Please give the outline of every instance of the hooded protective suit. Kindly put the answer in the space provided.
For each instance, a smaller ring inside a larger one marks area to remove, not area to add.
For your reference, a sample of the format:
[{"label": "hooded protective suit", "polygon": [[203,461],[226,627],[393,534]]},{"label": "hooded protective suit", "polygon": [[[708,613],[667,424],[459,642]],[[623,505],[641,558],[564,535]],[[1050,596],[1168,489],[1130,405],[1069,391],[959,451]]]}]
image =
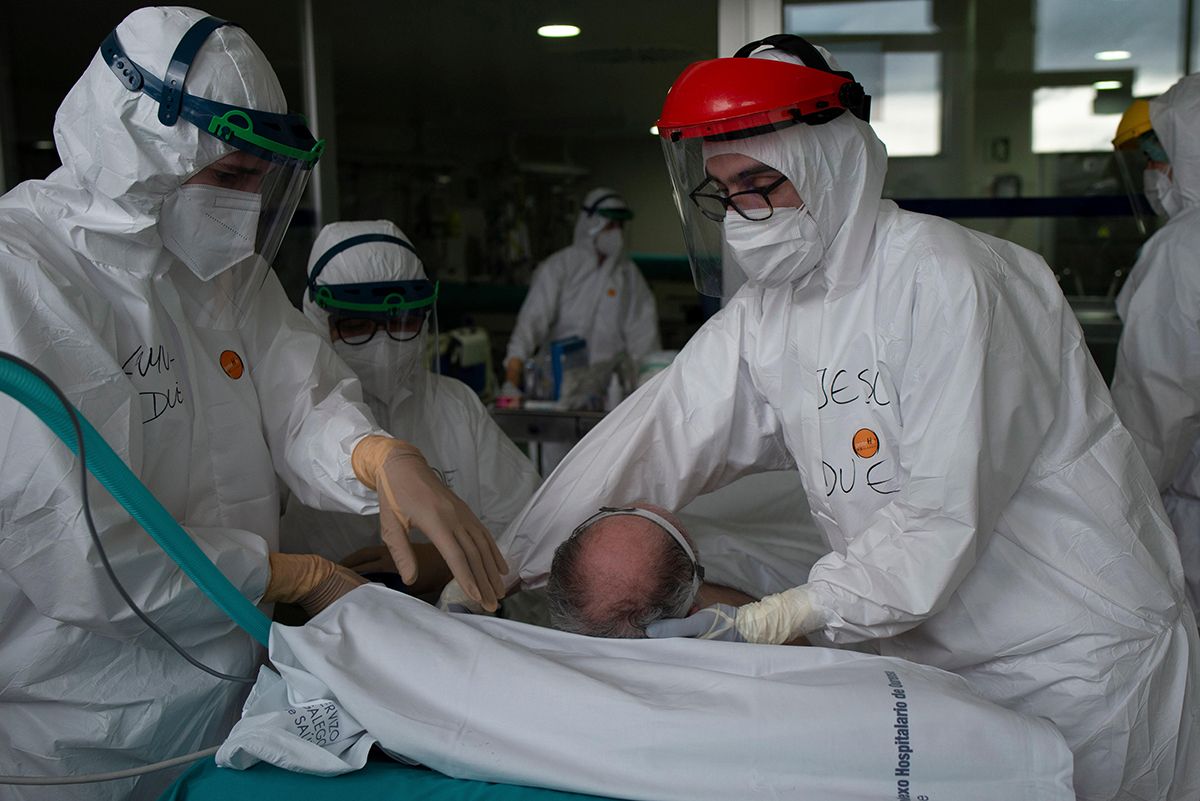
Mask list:
[{"label": "hooded protective suit", "polygon": [[[394,436],[416,445],[449,488],[461,497],[494,535],[503,531],[528,500],[540,481],[532,465],[492,420],[474,392],[460,381],[430,373],[422,357],[423,341],[394,342],[380,332],[365,346],[345,346],[349,351],[360,350],[380,340],[381,346],[396,353],[394,372],[403,373],[407,364],[408,374],[395,384],[390,376],[361,376],[365,400],[381,425]],[[379,524],[377,518],[320,511],[307,506],[293,495],[281,524],[282,550],[323,555],[336,561],[361,548],[379,543]],[[422,263],[415,254],[388,242],[352,246],[331,259],[321,273],[321,282],[345,284],[426,279]],[[308,269],[329,249],[351,237],[366,234],[384,234],[409,240],[395,225],[387,221],[332,223],[322,230],[313,247]],[[329,315],[306,294],[303,303],[304,314],[329,338]]]},{"label": "hooded protective suit", "polygon": [[528,359],[539,346],[545,347],[552,341],[574,335],[587,339],[590,360],[594,363],[610,359],[624,352],[636,359],[661,348],[655,303],[652,293],[637,267],[619,247],[606,255],[598,253],[599,237],[608,221],[601,213],[587,211],[604,198],[599,207],[626,209],[624,201],[612,189],[598,188],[588,193],[576,222],[572,244],[548,257],[534,272],[529,291],[519,313],[508,347],[506,358]]},{"label": "hooded protective suit", "polygon": [[1116,303],[1124,324],[1112,387],[1113,402],[1154,477],[1177,535],[1192,607],[1200,610],[1200,137],[1200,73],[1186,76],[1150,105],[1151,123],[1170,159],[1171,173],[1168,208],[1177,209],[1166,224],[1148,240]]},{"label": "hooded protective suit", "polygon": [[[268,578],[268,551],[276,546],[279,510],[278,475],[304,503],[360,514],[378,510],[375,496],[356,480],[350,464],[351,449],[363,435],[380,432],[360,398],[358,381],[288,300],[271,273],[241,327],[219,330],[196,323],[213,290],[163,247],[156,224],[162,202],[188,177],[232,150],[183,120],[168,128],[157,120],[158,105],[146,95],[128,92],[97,53],[58,110],[53,131],[63,166],[45,180],[23,183],[0,199],[0,350],[17,354],[49,375],[229,579],[251,599],[261,598]],[[0,742],[0,774],[64,775],[131,768],[217,744],[235,717],[244,686],[216,679],[188,664],[135,617],[105,576],[82,518],[76,459],[37,418],[6,396],[0,396]],[[227,673],[250,676],[260,652],[93,480],[90,498],[95,521],[114,569],[137,604],[202,662]],[[187,90],[194,95],[268,111],[284,111],[284,96],[266,58],[241,28],[223,27],[207,37],[188,74]],[[135,11],[116,29],[131,59],[160,76],[183,33],[205,14],[190,9],[160,8]],[[171,776],[169,772],[118,782],[43,789],[0,787],[0,799],[154,798]]]},{"label": "hooded protective suit", "polygon": [[1043,260],[1027,250],[943,220],[905,212],[881,197],[887,154],[870,126],[844,113],[832,121],[721,144],[724,150],[747,154],[788,176],[815,219],[823,253],[814,267],[797,261],[797,279],[781,286],[748,284],[694,336],[673,364],[620,406],[576,447],[499,541],[514,574],[525,585],[543,584],[556,546],[596,507],[639,498],[674,509],[747,473],[790,468],[799,470],[811,509],[830,549],[788,599],[807,609],[798,629],[838,645],[874,640],[881,652],[954,671],[995,703],[1053,720],[1075,753],[1075,787],[1080,799],[1191,799],[1200,794],[1200,733],[1197,712],[1200,657],[1195,621],[1184,599],[1180,558],[1151,478],[1115,412],[1074,317]]}]

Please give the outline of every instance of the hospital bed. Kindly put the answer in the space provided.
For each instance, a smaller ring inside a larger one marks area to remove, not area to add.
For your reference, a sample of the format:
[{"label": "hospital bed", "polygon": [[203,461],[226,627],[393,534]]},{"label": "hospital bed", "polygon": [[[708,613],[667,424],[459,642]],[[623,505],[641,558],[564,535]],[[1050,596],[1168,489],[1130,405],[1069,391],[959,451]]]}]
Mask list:
[{"label": "hospital bed", "polygon": [[370,761],[362,770],[336,777],[320,777],[291,772],[262,763],[244,771],[220,769],[210,757],[198,763],[177,780],[159,801],[236,801],[240,799],[320,799],[324,801],[493,801],[573,801],[577,799],[596,801],[599,797],[544,789],[451,778],[431,770],[388,761]]}]

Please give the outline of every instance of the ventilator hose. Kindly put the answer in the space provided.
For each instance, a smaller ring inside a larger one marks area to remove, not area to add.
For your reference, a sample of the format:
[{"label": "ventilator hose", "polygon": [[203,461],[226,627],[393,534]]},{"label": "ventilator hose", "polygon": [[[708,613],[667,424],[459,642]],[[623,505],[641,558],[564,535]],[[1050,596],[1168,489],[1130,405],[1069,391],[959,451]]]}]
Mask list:
[{"label": "ventilator hose", "polygon": [[[71,451],[79,455],[83,464],[197,586],[240,627],[263,645],[268,645],[270,622],[219,570],[117,455],[83,415],[74,409],[50,379],[30,364],[12,355],[0,352],[0,391],[11,396],[39,417]],[[127,595],[110,570],[110,576],[135,612],[194,665],[196,661],[148,619]],[[84,512],[106,566],[107,560],[94,529],[86,499],[86,484],[83,480]],[[224,678],[250,682],[254,679],[217,674]]]}]

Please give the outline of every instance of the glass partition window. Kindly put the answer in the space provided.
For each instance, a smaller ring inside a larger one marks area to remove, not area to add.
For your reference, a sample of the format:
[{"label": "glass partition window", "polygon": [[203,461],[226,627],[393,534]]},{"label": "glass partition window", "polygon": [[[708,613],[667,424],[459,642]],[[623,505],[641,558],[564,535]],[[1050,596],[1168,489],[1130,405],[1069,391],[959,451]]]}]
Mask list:
[{"label": "glass partition window", "polygon": [[1036,9],[1033,108],[1033,152],[1044,153],[1108,151],[1120,116],[1133,98],[1162,93],[1183,74],[1184,42],[1181,30],[1186,0],[1037,0]]},{"label": "glass partition window", "polygon": [[932,20],[932,0],[872,0],[868,2],[828,2],[787,4],[784,9],[784,32],[800,35],[829,50],[842,69],[850,70],[872,96],[872,124],[893,157],[937,155],[941,150],[941,52],[923,48],[939,30]]}]

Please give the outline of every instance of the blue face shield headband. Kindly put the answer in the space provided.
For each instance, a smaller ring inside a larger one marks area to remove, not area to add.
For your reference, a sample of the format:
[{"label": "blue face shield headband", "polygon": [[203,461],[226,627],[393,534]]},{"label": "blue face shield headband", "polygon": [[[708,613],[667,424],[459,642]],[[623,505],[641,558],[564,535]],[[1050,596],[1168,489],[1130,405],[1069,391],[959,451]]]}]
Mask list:
[{"label": "blue face shield headband", "polygon": [[325,149],[325,140],[316,140],[300,114],[279,114],[234,106],[188,94],[186,90],[187,74],[198,51],[210,34],[218,28],[237,24],[209,16],[194,24],[182,38],[173,54],[165,76],[160,79],[134,62],[126,53],[114,29],[100,46],[101,54],[114,73],[131,92],[143,92],[159,104],[158,120],[166,127],[174,126],[180,117],[205,132],[240,150],[274,163],[290,164],[300,169],[311,170]]}]

